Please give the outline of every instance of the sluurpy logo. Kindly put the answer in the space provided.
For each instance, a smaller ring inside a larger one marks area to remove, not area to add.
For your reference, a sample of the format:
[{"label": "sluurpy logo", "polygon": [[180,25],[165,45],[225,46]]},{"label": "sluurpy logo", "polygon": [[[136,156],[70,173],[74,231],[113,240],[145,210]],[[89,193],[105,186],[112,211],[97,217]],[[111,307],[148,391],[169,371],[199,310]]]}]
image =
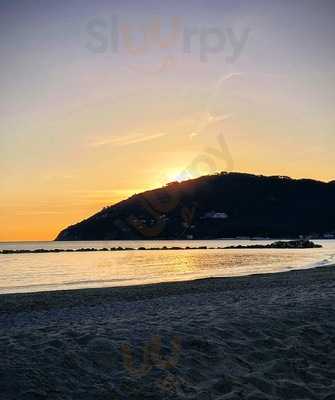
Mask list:
[{"label": "sluurpy logo", "polygon": [[162,336],[154,336],[149,342],[144,345],[143,350],[143,359],[139,366],[135,366],[135,355],[130,346],[127,342],[121,346],[121,352],[123,360],[123,364],[125,369],[129,374],[131,376],[138,379],[142,379],[148,376],[155,368],[164,374],[156,380],[156,385],[163,395],[169,395],[176,394],[180,398],[187,398],[191,399],[196,398],[197,392],[197,386],[184,377],[178,376],[175,372],[181,356],[182,348],[182,339],[178,336],[171,337],[171,345],[170,356],[163,357],[161,354],[162,346]]},{"label": "sluurpy logo", "polygon": [[[227,64],[235,63],[240,57],[245,48],[250,35],[250,28],[246,27],[240,30],[231,27],[213,26],[199,26],[185,24],[181,17],[174,16],[167,21],[159,17],[153,17],[147,21],[141,21],[131,22],[124,20],[119,16],[114,15],[110,18],[92,18],[85,24],[85,46],[90,52],[98,54],[109,54],[113,55],[122,54],[134,57],[129,61],[128,67],[144,72],[156,73],[164,71],[176,63],[178,55],[196,54],[200,62],[207,63],[213,55],[223,54]],[[150,57],[153,53],[155,55],[149,60],[143,61],[146,57]]]}]

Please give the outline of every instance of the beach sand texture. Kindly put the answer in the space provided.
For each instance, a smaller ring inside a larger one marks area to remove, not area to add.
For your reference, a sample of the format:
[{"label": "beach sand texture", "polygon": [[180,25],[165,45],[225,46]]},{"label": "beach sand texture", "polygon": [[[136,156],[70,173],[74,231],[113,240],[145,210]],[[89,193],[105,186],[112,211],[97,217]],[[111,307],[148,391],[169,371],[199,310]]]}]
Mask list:
[{"label": "beach sand texture", "polygon": [[335,400],[335,268],[331,266],[315,269],[249,277],[208,279],[182,283],[173,283],[121,288],[99,289],[0,296],[0,398],[5,400],[56,399],[94,399],[98,400],[127,399],[314,399]]}]

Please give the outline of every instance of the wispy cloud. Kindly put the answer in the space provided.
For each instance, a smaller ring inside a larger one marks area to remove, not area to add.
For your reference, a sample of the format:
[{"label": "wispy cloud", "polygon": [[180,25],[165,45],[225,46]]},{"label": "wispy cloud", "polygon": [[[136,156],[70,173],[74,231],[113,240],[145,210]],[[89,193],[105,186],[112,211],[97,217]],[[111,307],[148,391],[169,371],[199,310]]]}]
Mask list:
[{"label": "wispy cloud", "polygon": [[197,128],[189,134],[189,138],[191,139],[198,136],[203,132],[211,125],[217,123],[222,123],[228,119],[232,118],[234,116],[232,114],[224,113],[219,114],[211,110],[215,109],[217,104],[220,104],[218,99],[220,91],[224,89],[223,87],[225,83],[236,78],[244,77],[245,74],[242,72],[233,72],[228,74],[223,75],[218,79],[216,81],[209,94],[206,104],[205,109],[206,111],[198,119]]},{"label": "wispy cloud", "polygon": [[200,119],[198,125],[197,129],[193,131],[189,134],[189,138],[191,139],[199,135],[207,129],[211,124],[223,122],[233,117],[231,114],[216,115],[210,114],[212,113],[207,112],[201,120]]},{"label": "wispy cloud", "polygon": [[160,133],[153,134],[149,135],[146,135],[142,133],[138,133],[127,135],[116,137],[108,138],[97,141],[91,142],[89,145],[92,147],[99,147],[107,145],[122,146],[130,145],[144,142],[153,140],[167,135],[167,133],[160,132]]},{"label": "wispy cloud", "polygon": [[220,84],[225,81],[231,80],[233,78],[244,76],[244,73],[240,72],[234,72],[223,76],[219,79],[217,83]]}]

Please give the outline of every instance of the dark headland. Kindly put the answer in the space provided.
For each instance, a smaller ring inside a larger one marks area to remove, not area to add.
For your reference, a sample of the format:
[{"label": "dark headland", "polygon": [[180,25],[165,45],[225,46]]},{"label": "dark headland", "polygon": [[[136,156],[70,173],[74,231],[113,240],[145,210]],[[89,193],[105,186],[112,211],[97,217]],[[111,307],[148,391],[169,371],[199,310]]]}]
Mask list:
[{"label": "dark headland", "polygon": [[100,240],[173,239],[213,239],[227,237],[234,238],[256,237],[277,238],[335,238],[335,181],[327,183],[308,179],[293,179],[283,176],[259,176],[241,173],[227,173],[226,172],[181,182],[172,182],[161,188],[134,195],[128,199],[107,207],[96,214],[61,231],[55,240]]}]

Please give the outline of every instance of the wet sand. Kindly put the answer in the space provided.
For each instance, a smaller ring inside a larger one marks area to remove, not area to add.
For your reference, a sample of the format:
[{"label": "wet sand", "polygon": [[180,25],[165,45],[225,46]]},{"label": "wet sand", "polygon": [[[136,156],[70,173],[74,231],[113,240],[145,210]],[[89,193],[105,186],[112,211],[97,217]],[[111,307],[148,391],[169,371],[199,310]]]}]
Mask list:
[{"label": "wet sand", "polygon": [[220,278],[132,287],[6,295],[0,295],[0,393],[1,399],[158,399],[312,399],[330,400],[335,398],[335,265],[308,270],[235,278]]}]

